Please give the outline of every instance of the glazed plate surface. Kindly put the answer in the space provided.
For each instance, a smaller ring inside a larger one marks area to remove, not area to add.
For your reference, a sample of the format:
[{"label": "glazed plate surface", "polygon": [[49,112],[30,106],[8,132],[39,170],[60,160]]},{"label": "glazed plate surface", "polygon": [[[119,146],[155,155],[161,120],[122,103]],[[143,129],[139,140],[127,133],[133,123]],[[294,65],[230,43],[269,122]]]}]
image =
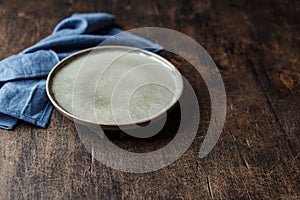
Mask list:
[{"label": "glazed plate surface", "polygon": [[157,118],[164,113],[170,110],[175,104],[182,93],[183,87],[183,83],[181,75],[177,69],[169,62],[163,58],[153,53],[139,49],[130,47],[112,46],[104,46],[84,50],[70,56],[56,65],[50,73],[47,80],[47,93],[51,101],[60,112],[69,118],[84,122],[101,125],[109,129],[113,129],[119,126],[127,126],[133,124],[141,124]]}]

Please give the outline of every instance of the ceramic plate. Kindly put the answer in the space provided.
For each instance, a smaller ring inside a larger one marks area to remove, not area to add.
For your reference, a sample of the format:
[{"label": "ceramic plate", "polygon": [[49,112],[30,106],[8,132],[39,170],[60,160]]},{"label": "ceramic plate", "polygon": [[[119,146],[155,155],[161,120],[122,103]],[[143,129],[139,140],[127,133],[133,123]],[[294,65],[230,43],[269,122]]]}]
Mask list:
[{"label": "ceramic plate", "polygon": [[164,113],[169,111],[176,103],[183,91],[183,83],[181,75],[177,69],[169,62],[165,59],[153,53],[139,49],[130,47],[112,46],[104,46],[83,50],[64,59],[53,68],[48,77],[46,87],[49,98],[53,104],[61,113],[70,118],[85,123],[99,124],[105,129],[118,129],[118,126],[129,126],[135,124],[142,124],[158,118]]}]

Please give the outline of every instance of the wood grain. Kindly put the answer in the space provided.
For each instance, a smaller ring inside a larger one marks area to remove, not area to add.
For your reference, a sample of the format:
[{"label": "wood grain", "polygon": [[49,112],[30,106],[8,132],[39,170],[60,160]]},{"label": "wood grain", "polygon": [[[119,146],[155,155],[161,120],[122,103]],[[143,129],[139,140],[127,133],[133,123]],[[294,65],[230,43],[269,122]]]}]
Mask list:
[{"label": "wood grain", "polygon": [[[235,0],[218,2],[214,0],[194,1],[146,1],[116,0],[111,1],[97,0],[71,0],[31,1],[1,0],[0,5],[0,59],[17,53],[48,35],[59,21],[74,12],[109,12],[115,15],[118,24],[126,29],[147,26],[156,26],[170,28],[184,33],[198,41],[210,54],[217,64],[223,78],[226,89],[228,105],[226,122],[222,135],[212,152],[204,159],[198,159],[198,152],[206,132],[210,115],[210,102],[205,84],[200,76],[196,75],[195,70],[183,59],[166,52],[160,54],[173,62],[190,82],[198,96],[201,113],[201,121],[196,139],[186,153],[178,160],[166,168],[154,172],[143,174],[123,173],[109,168],[93,158],[87,151],[80,140],[73,123],[54,110],[48,129],[41,129],[22,123],[13,131],[0,130],[0,199],[188,199],[300,199],[300,138],[299,117],[300,74],[299,59],[300,55],[299,44],[299,1],[269,0],[261,1],[243,1]],[[172,139],[173,125],[178,117],[176,113],[170,124],[159,137],[140,141],[131,137],[113,142],[121,147],[133,151],[151,151],[164,145]]]}]

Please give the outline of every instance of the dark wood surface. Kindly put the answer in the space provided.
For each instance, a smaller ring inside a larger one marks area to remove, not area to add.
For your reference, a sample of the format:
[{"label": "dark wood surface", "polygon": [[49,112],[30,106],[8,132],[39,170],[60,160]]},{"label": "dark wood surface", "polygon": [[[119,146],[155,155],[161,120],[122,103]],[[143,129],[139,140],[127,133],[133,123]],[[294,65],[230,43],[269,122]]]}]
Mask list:
[{"label": "dark wood surface", "polygon": [[[13,131],[0,130],[0,199],[187,199],[300,199],[300,59],[300,2],[296,0],[259,0],[250,1],[242,0],[218,1],[214,0],[192,1],[177,1],[87,0],[83,1],[71,0],[33,1],[0,0],[0,59],[17,53],[48,35],[59,21],[75,12],[108,12],[114,14],[118,23],[125,29],[147,26],[155,26],[169,28],[182,32],[198,41],[210,54],[217,64],[225,84],[228,102],[226,123],[220,139],[211,153],[204,159],[198,159],[198,152],[206,130],[209,117],[209,100],[203,80],[194,74],[191,66],[175,56],[162,52],[161,54],[173,62],[191,83],[198,95],[202,113],[199,131],[193,144],[181,158],[166,168],[146,174],[130,174],[111,169],[91,157],[80,140],[73,123],[54,110],[48,129],[43,129],[22,123]],[[166,144],[169,140],[171,125],[163,135],[151,140],[141,141],[130,138],[114,142],[120,146],[135,151],[150,151]]]}]

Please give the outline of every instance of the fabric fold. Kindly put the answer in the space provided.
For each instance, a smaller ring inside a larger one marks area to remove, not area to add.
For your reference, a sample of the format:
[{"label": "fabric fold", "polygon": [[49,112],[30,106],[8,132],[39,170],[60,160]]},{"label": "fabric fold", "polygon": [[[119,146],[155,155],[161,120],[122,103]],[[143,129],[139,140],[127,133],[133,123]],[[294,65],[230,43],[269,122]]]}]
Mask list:
[{"label": "fabric fold", "polygon": [[22,55],[14,55],[0,62],[0,83],[2,83],[19,79],[37,78],[46,77],[53,67],[53,66],[59,62],[59,58],[55,52],[51,50],[46,51],[44,50],[40,50],[35,52]]}]

